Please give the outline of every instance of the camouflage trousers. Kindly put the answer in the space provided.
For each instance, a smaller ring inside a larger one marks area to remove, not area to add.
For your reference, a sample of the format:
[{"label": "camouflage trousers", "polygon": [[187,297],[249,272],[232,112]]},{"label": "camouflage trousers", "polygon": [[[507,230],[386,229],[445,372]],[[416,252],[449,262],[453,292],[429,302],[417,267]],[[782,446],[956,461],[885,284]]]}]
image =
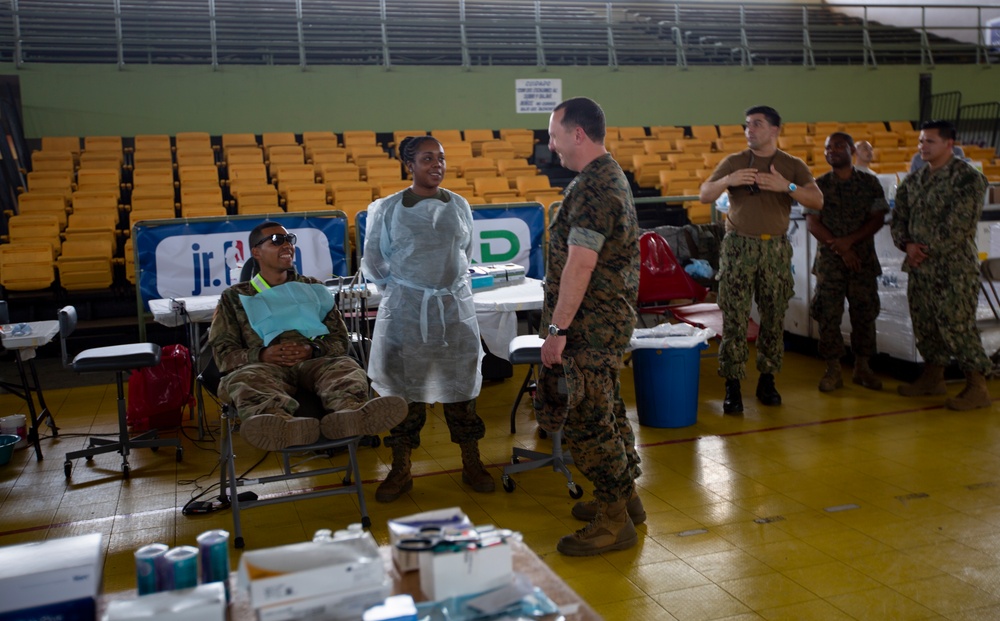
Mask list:
[{"label": "camouflage trousers", "polygon": [[[573,354],[563,353],[563,357],[572,356],[584,384],[582,400],[577,407],[569,411],[563,427],[564,436],[576,467],[594,485],[594,497],[605,502],[611,502],[631,496],[635,481],[641,474],[640,459],[635,447],[635,437],[620,395],[619,368],[621,355],[586,350]],[[541,366],[538,380],[541,391],[546,389],[543,385],[554,384],[559,377],[547,368]],[[556,390],[555,386],[549,386],[547,390]]]},{"label": "camouflage trousers", "polygon": [[[476,409],[476,399],[466,401],[442,404],[445,418],[450,434],[451,442],[458,444],[477,441],[485,437],[485,424],[478,415]],[[428,404],[420,402],[410,402],[408,406],[407,416],[400,424],[392,428],[390,437],[385,438],[385,446],[398,446],[414,449],[420,446],[420,433],[426,422]]]},{"label": "camouflage trousers", "polygon": [[810,305],[810,316],[818,322],[819,331],[818,354],[825,360],[838,360],[845,354],[844,341],[841,330],[845,297],[848,302],[851,325],[851,348],[855,356],[871,357],[877,352],[875,321],[881,310],[876,276],[869,274],[859,274],[846,269],[830,270],[817,275],[817,288]]},{"label": "camouflage trousers", "polygon": [[917,348],[923,358],[930,364],[946,366],[954,359],[963,372],[977,372],[985,374],[991,370],[992,365],[984,350],[976,320],[979,289],[979,278],[975,273],[959,274],[951,270],[925,264],[920,269],[909,272],[907,295]]},{"label": "camouflage trousers", "polygon": [[747,326],[750,315],[752,301],[756,301],[760,317],[760,328],[757,343],[757,368],[760,373],[773,373],[780,371],[783,353],[784,318],[793,290],[791,267],[792,248],[786,237],[782,236],[765,240],[728,233],[722,241],[720,258],[718,303],[723,313],[723,332],[719,355],[719,375],[728,379],[744,379],[746,372],[745,366],[750,354],[747,339]]},{"label": "camouflage trousers", "polygon": [[234,403],[242,421],[259,414],[285,413],[295,415],[300,403],[293,397],[300,389],[314,392],[320,399],[326,412],[331,412],[356,408],[368,400],[368,381],[365,372],[352,358],[342,356],[309,359],[291,367],[287,367],[266,363],[250,363],[224,376],[220,382],[219,395],[224,403]]}]

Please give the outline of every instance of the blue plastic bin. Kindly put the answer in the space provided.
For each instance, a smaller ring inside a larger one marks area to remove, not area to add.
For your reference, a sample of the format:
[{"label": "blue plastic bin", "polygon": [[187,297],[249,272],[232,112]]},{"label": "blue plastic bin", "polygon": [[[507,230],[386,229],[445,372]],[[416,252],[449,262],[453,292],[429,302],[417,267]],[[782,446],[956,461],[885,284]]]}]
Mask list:
[{"label": "blue plastic bin", "polygon": [[641,425],[659,428],[678,428],[696,424],[697,418],[701,351],[707,348],[707,344],[703,343],[693,348],[637,349],[632,351],[632,363],[639,421]]}]

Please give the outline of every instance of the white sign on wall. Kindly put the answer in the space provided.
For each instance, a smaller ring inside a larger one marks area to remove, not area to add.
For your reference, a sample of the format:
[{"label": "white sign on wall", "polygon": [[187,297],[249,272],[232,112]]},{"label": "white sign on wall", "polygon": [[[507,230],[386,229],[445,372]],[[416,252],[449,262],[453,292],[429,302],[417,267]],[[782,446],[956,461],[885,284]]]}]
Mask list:
[{"label": "white sign on wall", "polygon": [[557,104],[562,101],[562,84],[561,79],[517,79],[515,87],[516,109],[517,113],[551,113]]}]

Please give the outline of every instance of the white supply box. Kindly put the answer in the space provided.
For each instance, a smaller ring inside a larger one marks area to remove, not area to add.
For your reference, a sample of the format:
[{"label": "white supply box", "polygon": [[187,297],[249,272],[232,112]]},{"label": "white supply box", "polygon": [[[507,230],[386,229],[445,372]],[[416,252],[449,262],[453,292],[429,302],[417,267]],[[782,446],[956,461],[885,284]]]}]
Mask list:
[{"label": "white supply box", "polygon": [[481,548],[474,546],[458,551],[425,552],[419,554],[420,578],[421,589],[427,598],[434,600],[477,593],[504,586],[510,583],[513,577],[512,554],[509,543],[505,541]]},{"label": "white supply box", "polygon": [[366,594],[371,600],[366,607],[381,602],[391,589],[376,542],[369,533],[362,531],[357,534],[337,538],[324,542],[308,542],[246,552],[242,555],[238,572],[238,583],[241,588],[249,590],[252,606],[260,612],[270,607],[318,598],[316,605],[335,607],[337,601],[351,602],[357,594]]},{"label": "white supply box", "polygon": [[400,573],[406,573],[420,569],[419,557],[423,552],[400,550],[396,545],[402,540],[420,536],[422,529],[429,528],[445,529],[453,529],[472,528],[472,523],[459,507],[449,508],[424,512],[387,521],[393,560]]},{"label": "white supply box", "polygon": [[149,621],[153,618],[157,621],[226,621],[226,604],[225,588],[221,581],[200,585],[194,588],[160,592],[142,596],[129,600],[116,600],[109,603],[103,621]]},{"label": "white supply box", "polygon": [[0,620],[13,619],[29,621],[72,617],[76,621],[93,620],[96,616],[96,603],[102,580],[103,555],[102,534],[91,534],[0,548]]}]

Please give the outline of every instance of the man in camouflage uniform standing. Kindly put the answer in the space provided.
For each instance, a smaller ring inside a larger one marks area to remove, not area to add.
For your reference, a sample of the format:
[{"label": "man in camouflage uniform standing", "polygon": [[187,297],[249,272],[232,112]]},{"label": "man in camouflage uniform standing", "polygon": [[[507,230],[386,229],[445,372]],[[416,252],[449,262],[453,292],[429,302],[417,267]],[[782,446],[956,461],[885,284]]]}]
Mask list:
[{"label": "man in camouflage uniform standing", "polygon": [[945,395],[944,368],[954,359],[967,378],[967,385],[957,396],[946,400],[946,407],[957,411],[988,407],[991,401],[985,378],[992,365],[983,347],[976,321],[979,286],[977,247],[975,243],[976,227],[982,213],[988,183],[984,175],[953,153],[956,128],[947,121],[929,121],[922,126],[919,139],[919,156],[926,164],[906,177],[897,190],[891,225],[894,244],[906,253],[903,270],[909,274],[907,294],[917,347],[925,362],[922,374],[914,383],[899,386],[898,391],[905,396]]},{"label": "man in camouflage uniform standing", "polygon": [[820,244],[812,270],[817,280],[817,288],[810,306],[810,314],[819,324],[819,354],[827,362],[827,369],[819,384],[819,391],[829,392],[843,386],[840,359],[845,354],[841,326],[845,296],[848,302],[851,324],[851,345],[855,358],[853,383],[878,391],[883,385],[870,369],[869,358],[876,353],[876,331],[875,322],[880,310],[877,281],[881,271],[874,244],[874,236],[883,225],[888,206],[878,178],[851,165],[855,149],[851,135],[836,131],[828,137],[825,144],[825,158],[833,169],[816,180],[824,198],[822,211],[806,210],[807,228]]},{"label": "man in camouflage uniform standing", "polygon": [[805,163],[777,148],[781,119],[776,110],[767,106],[756,106],[745,111],[748,149],[724,158],[700,189],[700,201],[711,204],[724,192],[729,192],[730,206],[726,220],[726,234],[721,245],[720,258],[718,303],[723,313],[724,324],[719,356],[719,373],[725,380],[724,413],[742,413],[743,407],[740,380],[745,377],[745,367],[749,354],[746,337],[752,299],[756,301],[760,316],[760,329],[757,344],[757,368],[760,373],[756,391],[757,398],[764,405],[780,405],[782,399],[774,384],[774,373],[780,370],[783,352],[783,321],[793,290],[791,267],[792,248],[787,238],[792,201],[797,201],[805,207],[817,210],[822,209],[823,197]]},{"label": "man in camouflage uniform standing", "polygon": [[[383,432],[402,421],[406,414],[406,401],[395,396],[369,400],[366,372],[348,355],[348,331],[329,291],[318,280],[294,273],[295,238],[278,223],[267,221],[252,229],[249,238],[251,253],[260,271],[249,281],[236,284],[223,291],[210,329],[209,340],[217,366],[223,375],[218,391],[223,403],[234,403],[241,419],[241,436],[251,445],[269,451],[315,442],[323,435],[330,439]],[[300,403],[293,397],[301,388],[317,393],[327,413],[320,419],[295,416]],[[281,318],[271,322],[267,315]]]},{"label": "man in camouflage uniform standing", "polygon": [[646,518],[634,484],[640,473],[632,429],[618,400],[620,360],[630,340],[636,317],[634,306],[638,293],[639,265],[638,226],[632,195],[625,175],[603,145],[606,129],[604,113],[596,102],[582,97],[561,102],[552,113],[548,129],[550,150],[557,154],[565,167],[580,173],[565,190],[565,198],[548,230],[550,235],[541,335],[546,339],[541,349],[542,367],[539,378],[539,399],[553,401],[557,377],[565,374],[567,392],[574,395],[563,427],[576,466],[594,486],[595,501],[577,503],[572,512],[575,518],[589,521],[587,526],[559,540],[557,550],[566,555],[585,556],[632,547],[638,542],[634,524]]}]

